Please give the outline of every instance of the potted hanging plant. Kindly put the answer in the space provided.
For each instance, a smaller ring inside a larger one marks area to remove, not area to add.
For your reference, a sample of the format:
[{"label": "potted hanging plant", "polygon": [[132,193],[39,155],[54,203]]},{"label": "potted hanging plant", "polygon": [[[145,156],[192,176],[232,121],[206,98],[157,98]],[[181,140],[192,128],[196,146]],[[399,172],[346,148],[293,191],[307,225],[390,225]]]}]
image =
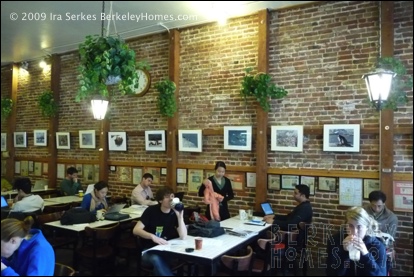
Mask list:
[{"label": "potted hanging plant", "polygon": [[138,83],[137,78],[135,56],[135,52],[119,37],[110,36],[106,37],[96,35],[92,36],[90,35],[86,37],[85,42],[79,45],[80,64],[78,68],[79,74],[79,88],[76,97],[76,102],[91,96],[98,95],[105,97],[109,97],[109,92],[107,86],[118,83],[118,89],[121,94],[133,94]]},{"label": "potted hanging plant", "polygon": [[53,117],[57,114],[59,107],[55,100],[54,99],[53,92],[49,90],[45,90],[38,98],[38,105],[41,111],[42,116],[47,117]]},{"label": "potted hanging plant", "polygon": [[255,75],[250,74],[253,69],[249,68],[245,70],[246,74],[243,78],[242,83],[242,87],[240,93],[246,101],[249,96],[255,97],[259,104],[265,112],[270,111],[269,98],[274,99],[280,99],[286,96],[288,93],[286,90],[271,83],[271,78],[269,74],[263,73],[259,73]]},{"label": "potted hanging plant", "polygon": [[[404,65],[400,60],[393,57],[383,57],[378,59],[378,63],[376,67],[382,69],[389,70],[395,73],[392,83],[391,89],[387,101],[383,104],[381,106],[382,109],[391,109],[396,110],[400,106],[408,103],[407,90],[412,90],[413,81],[412,76],[408,74],[406,69]],[[373,107],[376,107],[377,104],[370,102]]]},{"label": "potted hanging plant", "polygon": [[2,98],[1,101],[1,115],[2,119],[6,119],[11,113],[12,112],[13,102],[11,98]]},{"label": "potted hanging plant", "polygon": [[175,94],[176,86],[174,82],[170,80],[164,80],[155,84],[155,87],[159,93],[159,95],[157,101],[157,105],[162,115],[168,117],[173,117],[175,112],[177,111],[177,107],[176,103]]}]

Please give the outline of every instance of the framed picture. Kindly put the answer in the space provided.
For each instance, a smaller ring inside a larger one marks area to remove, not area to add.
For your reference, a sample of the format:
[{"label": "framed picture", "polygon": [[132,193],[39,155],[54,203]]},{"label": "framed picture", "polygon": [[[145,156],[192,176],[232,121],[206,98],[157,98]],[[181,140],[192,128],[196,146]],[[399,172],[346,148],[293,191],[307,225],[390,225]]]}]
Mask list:
[{"label": "framed picture", "polygon": [[178,138],[179,144],[179,151],[192,152],[202,152],[202,130],[179,130],[179,140]]},{"label": "framed picture", "polygon": [[413,182],[412,180],[410,181],[393,181],[394,209],[396,211],[413,212]]},{"label": "framed picture", "polygon": [[28,161],[28,172],[32,172],[30,173],[34,172],[34,161]]},{"label": "framed picture", "polygon": [[300,184],[302,184],[307,185],[310,189],[310,195],[314,195],[315,193],[315,189],[316,177],[312,176],[301,176],[300,179]]},{"label": "framed picture", "polygon": [[145,147],[146,151],[164,151],[166,150],[165,131],[163,130],[156,130],[152,131],[145,131]]},{"label": "framed picture", "polygon": [[205,178],[205,179],[211,177],[209,176],[214,176],[215,175],[215,171],[213,170],[205,170],[204,174]]},{"label": "framed picture", "polygon": [[224,149],[233,150],[238,150],[251,151],[252,137],[252,127],[250,126],[224,126]]},{"label": "framed picture", "polygon": [[199,189],[203,180],[203,170],[201,169],[189,169],[188,172],[188,191],[191,192],[198,192]]},{"label": "framed picture", "polygon": [[127,149],[127,141],[126,132],[108,132],[108,139],[109,151],[126,151]]},{"label": "framed picture", "polygon": [[94,165],[90,164],[84,164],[83,167],[83,179],[84,183],[90,183],[94,182],[95,170]]},{"label": "framed picture", "polygon": [[251,172],[247,172],[246,175],[246,183],[247,187],[252,187],[250,188],[256,187],[256,173]]},{"label": "framed picture", "polygon": [[274,151],[303,152],[303,126],[271,126],[271,150]]},{"label": "framed picture", "polygon": [[70,149],[70,133],[68,132],[56,132],[56,145],[57,149]]},{"label": "framed picture", "polygon": [[37,146],[47,146],[47,130],[34,130],[34,145]]},{"label": "framed picture", "polygon": [[7,133],[1,133],[1,152],[6,151],[7,149]]},{"label": "framed picture", "polygon": [[143,168],[132,168],[132,183],[136,185],[140,184],[142,180],[142,174],[143,176],[142,169]]},{"label": "framed picture", "polygon": [[363,195],[362,190],[362,185],[363,181],[362,178],[341,178],[343,177],[339,178],[339,205],[350,206],[361,206],[362,204],[362,199]]},{"label": "framed picture", "polygon": [[232,186],[233,190],[243,191],[244,190],[245,182],[245,173],[235,172],[229,172],[227,170],[225,176],[230,179]]},{"label": "framed picture", "polygon": [[26,132],[14,132],[14,147],[27,147],[27,137]]},{"label": "framed picture", "polygon": [[147,173],[149,173],[153,175],[153,184],[160,184],[160,168],[150,167],[144,167],[144,174]]},{"label": "framed picture", "polygon": [[377,179],[364,179],[363,182],[363,197],[364,199],[368,199],[369,198],[369,194],[373,191],[380,190],[380,181]]},{"label": "framed picture", "polygon": [[95,149],[96,147],[96,141],[95,130],[81,130],[83,131],[79,131],[79,142],[80,148],[88,148]]},{"label": "framed picture", "polygon": [[335,177],[319,177],[318,180],[318,190],[323,191],[330,191],[335,192],[337,187],[338,179]]},{"label": "framed picture", "polygon": [[298,175],[282,175],[281,182],[281,187],[282,189],[293,190],[295,189],[295,186],[299,184],[299,179],[300,179]]},{"label": "framed picture", "polygon": [[335,125],[331,125],[327,124],[329,125],[324,125],[323,138],[323,151],[344,152],[360,152],[360,124]]},{"label": "framed picture", "polygon": [[280,181],[281,177],[280,175],[268,174],[268,190],[280,190],[281,186],[280,185]]}]

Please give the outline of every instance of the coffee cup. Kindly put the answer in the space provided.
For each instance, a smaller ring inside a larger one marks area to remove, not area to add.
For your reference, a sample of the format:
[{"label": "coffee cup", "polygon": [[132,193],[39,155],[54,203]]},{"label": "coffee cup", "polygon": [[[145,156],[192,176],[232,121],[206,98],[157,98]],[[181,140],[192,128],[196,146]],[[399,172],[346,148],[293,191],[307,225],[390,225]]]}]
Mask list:
[{"label": "coffee cup", "polygon": [[197,250],[201,250],[202,248],[203,239],[200,237],[196,237],[195,240],[195,249]]},{"label": "coffee cup", "polygon": [[83,197],[84,193],[83,195],[83,190],[79,190],[78,193],[79,197]]},{"label": "coffee cup", "polygon": [[8,202],[8,206],[11,207],[12,207],[14,202],[13,199],[8,199],[7,202]]},{"label": "coffee cup", "polygon": [[239,211],[239,216],[240,220],[246,220],[247,218],[247,214],[245,210],[241,209]]},{"label": "coffee cup", "polygon": [[253,211],[254,210],[251,209],[247,210],[247,218],[248,220],[252,220],[253,218]]},{"label": "coffee cup", "polygon": [[98,210],[96,214],[97,221],[98,220],[103,220],[104,218],[104,212],[102,210]]},{"label": "coffee cup", "polygon": [[352,245],[348,247],[349,254],[349,258],[353,261],[359,261],[360,259],[360,251],[356,249],[353,245]]}]

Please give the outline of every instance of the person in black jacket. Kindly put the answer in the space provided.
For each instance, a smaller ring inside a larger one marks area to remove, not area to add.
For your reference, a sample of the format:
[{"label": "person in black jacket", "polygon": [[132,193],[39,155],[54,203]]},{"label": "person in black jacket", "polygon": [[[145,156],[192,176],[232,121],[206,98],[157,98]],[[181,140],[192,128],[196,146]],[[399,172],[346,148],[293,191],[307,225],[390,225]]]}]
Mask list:
[{"label": "person in black jacket", "polygon": [[[234,195],[230,179],[224,176],[225,175],[226,167],[225,163],[221,161],[218,161],[215,166],[215,175],[208,178],[211,182],[214,190],[214,192],[223,196],[222,200],[219,204],[219,209],[220,219],[223,220],[230,218],[230,214],[228,208],[228,201],[234,198]],[[201,184],[198,194],[199,196],[204,197],[204,191],[206,188],[204,184]],[[210,206],[211,205],[207,205],[206,213],[206,217],[211,220]],[[207,181],[205,179],[203,183]]]},{"label": "person in black jacket", "polygon": [[285,231],[289,231],[297,227],[300,222],[311,223],[313,215],[313,212],[311,204],[309,200],[310,190],[308,186],[301,184],[295,186],[294,195],[293,193],[294,198],[299,204],[294,208],[292,212],[286,215],[268,215],[264,217],[264,221],[271,224],[278,225],[279,229]]}]

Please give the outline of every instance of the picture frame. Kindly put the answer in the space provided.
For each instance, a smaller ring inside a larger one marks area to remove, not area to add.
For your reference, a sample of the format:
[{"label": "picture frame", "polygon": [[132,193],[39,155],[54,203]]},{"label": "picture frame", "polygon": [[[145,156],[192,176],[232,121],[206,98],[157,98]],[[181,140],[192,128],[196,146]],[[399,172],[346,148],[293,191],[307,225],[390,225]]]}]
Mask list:
[{"label": "picture frame", "polygon": [[96,147],[96,134],[95,130],[83,130],[79,131],[79,147],[82,148],[95,149]]},{"label": "picture frame", "polygon": [[246,186],[249,188],[255,188],[256,186],[256,173],[254,172],[247,172],[246,175]]},{"label": "picture frame", "polygon": [[251,151],[252,143],[252,126],[224,126],[224,149],[230,150],[234,150]]},{"label": "picture frame", "polygon": [[135,185],[137,185],[141,183],[143,174],[142,172],[142,168],[132,168],[132,183]]},{"label": "picture frame", "polygon": [[209,178],[210,177],[215,175],[215,170],[206,170],[205,169],[204,174],[205,179]]},{"label": "picture frame", "polygon": [[268,182],[267,186],[268,190],[280,190],[281,188],[281,176],[278,174],[268,174]]},{"label": "picture frame", "polygon": [[198,192],[199,189],[203,181],[203,170],[201,169],[188,169],[188,191],[191,192]]},{"label": "picture frame", "polygon": [[369,194],[373,191],[380,190],[380,180],[378,179],[364,179],[363,182],[363,198],[365,199],[369,199]]},{"label": "picture frame", "polygon": [[271,151],[277,151],[298,152],[303,152],[303,126],[296,125],[298,126],[271,126]]},{"label": "picture frame", "polygon": [[7,151],[7,133],[1,133],[1,152]]},{"label": "picture frame", "polygon": [[300,184],[303,184],[308,186],[310,190],[310,195],[315,195],[315,191],[316,177],[314,176],[300,176]]},{"label": "picture frame", "polygon": [[25,132],[14,132],[14,147],[27,147],[27,133]]},{"label": "picture frame", "polygon": [[202,152],[202,130],[179,130],[179,135],[178,139],[179,143],[179,151],[188,152]]},{"label": "picture frame", "polygon": [[340,177],[339,180],[339,205],[346,206],[362,206],[363,190],[362,192],[363,182],[362,178],[348,178]]},{"label": "picture frame", "polygon": [[299,175],[282,175],[281,178],[281,189],[292,190],[294,190],[296,185],[298,185],[300,180],[300,179]]},{"label": "picture frame", "polygon": [[70,133],[68,132],[56,132],[56,148],[59,149],[70,149]]},{"label": "picture frame", "polygon": [[145,131],[145,147],[146,151],[166,151],[166,147],[165,130],[153,130],[151,131]]},{"label": "picture frame", "polygon": [[393,181],[393,205],[394,211],[411,212],[412,214],[413,210],[413,182],[412,180],[410,181]]},{"label": "picture frame", "polygon": [[226,172],[225,176],[230,179],[232,186],[233,190],[240,191],[244,191],[245,182],[245,178],[246,176],[244,172],[232,172],[226,171]]},{"label": "picture frame", "polygon": [[127,149],[127,141],[126,132],[108,132],[108,147],[109,151],[126,151]]},{"label": "picture frame", "polygon": [[95,170],[95,168],[93,164],[84,164],[83,167],[83,179],[84,183],[90,183],[94,182]]},{"label": "picture frame", "polygon": [[152,167],[144,167],[144,174],[147,173],[149,173],[153,175],[153,184],[155,184],[159,185],[160,183],[160,174],[161,170],[160,168]]},{"label": "picture frame", "polygon": [[339,125],[329,124],[325,124],[323,134],[323,151],[340,152],[360,152],[360,124],[349,124]]},{"label": "picture frame", "polygon": [[318,190],[323,191],[327,191],[336,192],[338,183],[338,178],[334,177],[318,177]]},{"label": "picture frame", "polygon": [[33,134],[34,146],[47,146],[47,130],[34,130]]}]

